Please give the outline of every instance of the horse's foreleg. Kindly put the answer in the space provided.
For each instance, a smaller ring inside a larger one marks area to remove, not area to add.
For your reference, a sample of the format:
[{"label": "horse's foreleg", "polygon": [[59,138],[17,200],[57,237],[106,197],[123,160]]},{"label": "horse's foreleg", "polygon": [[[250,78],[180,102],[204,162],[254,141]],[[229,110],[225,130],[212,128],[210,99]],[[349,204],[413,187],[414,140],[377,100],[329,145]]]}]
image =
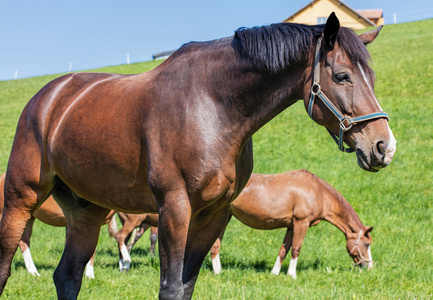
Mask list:
[{"label": "horse's foreleg", "polygon": [[209,216],[202,220],[193,220],[190,225],[185,256],[185,265],[183,273],[184,291],[185,289],[184,299],[191,299],[196,281],[203,261],[207,254],[227,223],[229,214],[229,208],[228,206]]},{"label": "horse's foreleg", "polygon": [[188,231],[191,215],[191,209],[188,197],[185,190],[172,190],[160,198],[157,197],[159,208],[159,217],[158,232],[160,263],[160,286],[159,299],[183,299],[184,295],[184,288],[182,280],[184,257]]},{"label": "horse's foreleg", "polygon": [[281,268],[283,262],[286,256],[292,245],[293,234],[293,230],[289,227],[286,232],[284,240],[282,245],[279,251],[279,255],[277,257],[276,261],[272,270],[271,273],[275,275],[279,275]]},{"label": "horse's foreleg", "polygon": [[230,213],[230,215],[227,222],[216,241],[215,242],[212,246],[210,251],[212,263],[214,274],[220,274],[222,270],[221,265],[219,253],[220,251],[222,239],[224,235],[227,225],[230,220],[232,215]]},{"label": "horse's foreleg", "polygon": [[83,207],[76,207],[72,198],[68,201],[64,194],[60,201],[56,199],[64,212],[68,222],[67,237],[64,251],[60,262],[55,271],[53,277],[59,299],[76,299],[80,290],[85,266],[95,252],[101,226],[104,222],[109,210],[98,206],[92,203],[88,203]]},{"label": "horse's foreleg", "polygon": [[305,221],[303,222],[294,222],[293,227],[292,253],[291,259],[287,275],[291,276],[294,279],[296,279],[296,272],[297,260],[299,255],[303,240],[309,227],[310,223]]},{"label": "horse's foreleg", "polygon": [[40,276],[34,263],[31,255],[30,248],[30,240],[32,232],[33,225],[35,218],[31,217],[27,223],[27,225],[25,229],[20,242],[19,241],[19,246],[23,255],[24,262],[27,270],[30,274],[37,276]]}]

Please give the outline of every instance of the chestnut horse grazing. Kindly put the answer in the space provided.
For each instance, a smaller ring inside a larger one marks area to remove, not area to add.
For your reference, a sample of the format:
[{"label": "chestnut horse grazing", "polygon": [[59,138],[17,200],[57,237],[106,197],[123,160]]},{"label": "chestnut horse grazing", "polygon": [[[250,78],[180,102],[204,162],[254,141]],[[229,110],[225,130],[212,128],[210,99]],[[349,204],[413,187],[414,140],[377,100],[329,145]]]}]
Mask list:
[{"label": "chestnut horse grazing", "polygon": [[[33,261],[30,250],[30,241],[32,233],[34,220],[37,219],[46,224],[57,227],[67,227],[67,221],[61,209],[52,197],[50,196],[33,214],[31,218],[28,221],[19,244],[20,250],[21,250],[26,268],[29,273],[36,276],[40,276]],[[85,272],[85,276],[89,278],[95,278],[94,273],[94,254],[86,265]],[[3,192],[0,192],[0,217],[2,214],[4,203]],[[0,191],[4,190],[5,173],[0,176]],[[114,211],[112,211],[106,219],[106,223],[111,222]],[[112,229],[111,225],[108,229]]]},{"label": "chestnut horse grazing", "polygon": [[0,226],[0,293],[4,288],[11,271],[11,262],[27,222],[38,207],[52,194],[68,219],[68,232],[63,256],[53,276],[58,297],[62,299],[77,299],[85,266],[95,250],[101,225],[111,210],[133,213],[159,212],[160,299],[191,299],[202,262],[227,222],[230,204],[242,190],[251,175],[253,165],[251,136],[265,124],[301,98],[312,119],[340,137],[356,154],[359,166],[365,170],[376,171],[390,164],[397,145],[388,124],[388,117],[382,110],[374,94],[374,74],[368,64],[369,54],[365,46],[376,38],[381,28],[358,35],[346,28],[341,28],[335,14],[331,14],[325,25],[312,26],[286,23],[237,30],[233,37],[206,42],[193,42],[183,46],[156,68],[146,73],[131,75],[92,73],[68,74],[50,82],[31,99],[24,109],[19,120],[8,164],[5,182],[5,206]]},{"label": "chestnut horse grazing", "polygon": [[[257,229],[269,230],[280,228],[288,228],[272,272],[275,276],[279,274],[284,259],[290,248],[292,252],[288,275],[296,279],[296,266],[302,243],[308,228],[318,224],[321,220],[325,220],[336,226],[345,234],[347,250],[357,265],[371,269],[373,265],[370,249],[371,239],[370,233],[373,228],[364,226],[352,207],[338,191],[325,181],[313,174],[305,170],[299,170],[273,175],[269,175],[253,173],[243,191],[230,205],[230,216],[234,216],[245,225]],[[213,269],[216,274],[221,272],[221,266],[219,254],[223,231],[211,250],[211,254]]]}]

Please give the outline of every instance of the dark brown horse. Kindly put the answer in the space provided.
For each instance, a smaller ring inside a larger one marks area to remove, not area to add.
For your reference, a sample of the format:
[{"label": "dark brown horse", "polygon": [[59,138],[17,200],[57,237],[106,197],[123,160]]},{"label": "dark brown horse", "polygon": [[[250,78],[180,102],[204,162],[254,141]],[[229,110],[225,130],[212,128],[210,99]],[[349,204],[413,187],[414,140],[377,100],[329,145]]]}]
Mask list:
[{"label": "dark brown horse", "polygon": [[[302,243],[308,228],[317,224],[322,220],[327,221],[339,228],[345,235],[347,250],[357,265],[371,269],[373,265],[370,249],[371,239],[370,233],[373,228],[364,226],[352,207],[341,194],[325,181],[313,174],[305,170],[298,170],[279,174],[266,175],[253,173],[243,191],[230,205],[231,214],[244,224],[255,229],[270,230],[280,228],[287,228],[286,234],[273,269],[272,273],[278,276],[284,259],[291,248],[291,259],[288,273],[292,278],[296,278],[296,266]],[[221,273],[221,265],[219,255],[224,230],[211,249],[212,264],[215,273]]]},{"label": "dark brown horse", "polygon": [[341,28],[335,14],[331,14],[326,25],[311,26],[296,24],[281,24],[237,30],[233,37],[207,42],[190,43],[183,46],[159,66],[149,72],[133,75],[91,73],[69,74],[54,80],[41,89],[25,107],[19,120],[8,164],[5,183],[5,207],[0,226],[0,292],[4,289],[10,273],[11,262],[27,222],[35,211],[51,193],[68,218],[68,233],[62,258],[54,274],[58,298],[75,299],[79,292],[85,265],[95,250],[101,225],[111,209],[131,213],[159,212],[160,299],[191,299],[202,262],[227,221],[230,204],[242,190],[249,178],[253,165],[251,136],[265,124],[301,98],[313,120],[329,129],[357,153],[358,163],[364,170],[377,171],[390,163],[395,151],[395,140],[373,91],[374,74],[368,64],[369,54],[365,46],[376,38],[381,28],[357,36],[348,28]]}]

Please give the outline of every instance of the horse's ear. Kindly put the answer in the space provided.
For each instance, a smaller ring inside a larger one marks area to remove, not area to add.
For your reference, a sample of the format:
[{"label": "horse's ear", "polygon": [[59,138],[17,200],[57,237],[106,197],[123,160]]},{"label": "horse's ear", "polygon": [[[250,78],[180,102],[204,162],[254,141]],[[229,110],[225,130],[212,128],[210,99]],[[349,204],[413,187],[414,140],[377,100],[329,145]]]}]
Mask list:
[{"label": "horse's ear", "polygon": [[325,45],[329,48],[333,48],[340,28],[340,23],[337,17],[333,11],[329,16],[326,23],[324,31],[324,37]]},{"label": "horse's ear", "polygon": [[366,45],[374,41],[383,27],[383,25],[378,26],[378,27],[371,31],[363,33],[359,35],[358,36],[364,44],[365,45]]},{"label": "horse's ear", "polygon": [[365,232],[365,236],[368,232],[369,234],[373,229],[375,227],[371,227],[367,226]]}]

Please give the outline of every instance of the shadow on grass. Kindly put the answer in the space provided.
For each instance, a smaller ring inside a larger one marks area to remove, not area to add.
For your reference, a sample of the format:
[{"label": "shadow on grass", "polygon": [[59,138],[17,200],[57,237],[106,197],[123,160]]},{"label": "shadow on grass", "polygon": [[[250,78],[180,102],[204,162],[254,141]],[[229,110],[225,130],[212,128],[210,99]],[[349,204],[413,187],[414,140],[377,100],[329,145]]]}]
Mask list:
[{"label": "shadow on grass", "polygon": [[[53,265],[54,264],[35,263],[38,271],[45,270],[45,271],[49,270],[53,272],[55,271],[58,262],[57,262]],[[18,261],[13,263],[13,264],[16,270],[21,268],[26,269],[26,267],[23,261]]]},{"label": "shadow on grass", "polygon": [[[151,255],[149,250],[150,249],[136,246],[130,251],[131,261],[131,268],[139,268],[143,266],[159,267],[159,259],[157,254]],[[97,250],[96,256],[100,256],[109,257],[104,263],[104,267],[110,268],[114,268],[119,269],[119,253],[117,248],[108,248],[106,249]]]},{"label": "shadow on grass", "polygon": [[[233,259],[229,259],[221,262],[222,266],[222,269],[228,269],[253,270],[257,272],[270,272],[274,266],[269,263],[270,262],[265,260],[245,261],[238,261]],[[317,258],[316,257],[315,261],[311,262],[298,263],[297,267],[297,271],[316,270],[314,271],[321,270],[325,267],[322,261]],[[210,259],[206,259],[203,263],[202,268],[212,271],[212,264]],[[286,259],[283,263],[282,271],[286,272],[288,267],[288,261],[291,259]]]}]

